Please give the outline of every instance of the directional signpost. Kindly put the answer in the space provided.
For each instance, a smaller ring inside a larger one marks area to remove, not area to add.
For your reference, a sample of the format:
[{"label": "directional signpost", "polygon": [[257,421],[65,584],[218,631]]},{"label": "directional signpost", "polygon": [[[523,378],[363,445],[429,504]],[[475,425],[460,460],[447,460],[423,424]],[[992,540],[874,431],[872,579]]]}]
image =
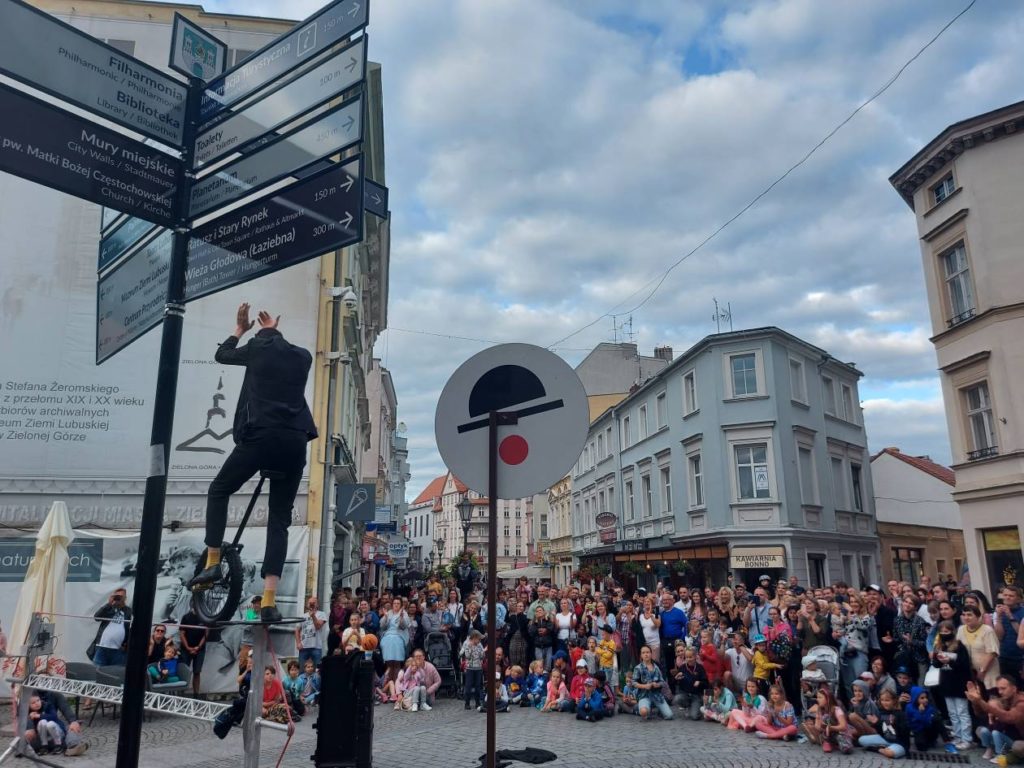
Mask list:
[{"label": "directional signpost", "polygon": [[102,277],[98,282],[96,357],[97,364],[110,357],[160,323],[163,316],[167,293],[172,249],[171,232],[167,231]]},{"label": "directional signpost", "polygon": [[241,207],[194,230],[189,248],[185,299],[190,301],[242,283],[359,241],[362,237],[361,182],[361,157],[327,169],[266,198]]},{"label": "directional signpost", "polygon": [[325,62],[236,113],[225,112],[205,125],[196,140],[194,158],[196,165],[203,165],[235,152],[242,151],[253,139],[266,135],[299,115],[317,107],[364,79],[366,59],[366,35],[328,58]]},{"label": "directional signpost", "polygon": [[75,196],[113,208],[156,223],[171,224],[175,222],[174,199],[182,175],[180,162],[161,152],[115,131],[100,126],[7,86],[0,85],[0,114],[5,115],[0,127],[0,169]]},{"label": "directional signpost", "polygon": [[347,39],[355,32],[366,26],[368,18],[368,0],[336,0],[300,24],[291,32],[279,38],[253,54],[235,68],[209,83],[200,106],[200,122],[206,122],[227,108],[259,90],[293,69],[314,59],[322,52]]},{"label": "directional signpost", "polygon": [[121,125],[174,147],[181,146],[184,133],[187,88],[179,81],[19,0],[3,0],[0,4],[0,72],[36,89],[43,91]]},{"label": "directional signpost", "polygon": [[293,174],[297,170],[337,153],[361,140],[362,132],[362,98],[358,97],[333,109],[311,124],[297,129],[275,140],[251,155],[244,156],[193,184],[189,217],[196,218],[249,195],[262,188]]},{"label": "directional signpost", "polygon": [[133,217],[127,217],[115,228],[101,238],[98,251],[98,257],[97,272],[103,272],[157,228],[155,224]]},{"label": "directional signpost", "polygon": [[[0,72],[48,99],[0,83],[0,169],[103,206],[97,290],[96,360],[99,365],[159,324],[163,324],[134,594],[134,619],[130,627],[116,768],[138,768],[149,634],[153,616],[185,303],[360,241],[364,223],[363,159],[359,154],[337,158],[362,140],[367,37],[349,38],[368,24],[368,0],[336,0],[229,71],[222,72],[227,49],[217,38],[180,15],[175,20],[169,65],[189,77],[187,85],[19,0],[0,0]],[[166,151],[65,109],[50,100],[78,108],[162,144]],[[373,519],[372,487],[365,511],[348,510],[355,519]],[[386,189],[377,186],[370,200],[386,212]],[[275,183],[279,189],[258,194]]]},{"label": "directional signpost", "polygon": [[378,184],[370,179],[364,179],[364,206],[367,211],[383,219],[388,218],[388,190],[385,186]]}]

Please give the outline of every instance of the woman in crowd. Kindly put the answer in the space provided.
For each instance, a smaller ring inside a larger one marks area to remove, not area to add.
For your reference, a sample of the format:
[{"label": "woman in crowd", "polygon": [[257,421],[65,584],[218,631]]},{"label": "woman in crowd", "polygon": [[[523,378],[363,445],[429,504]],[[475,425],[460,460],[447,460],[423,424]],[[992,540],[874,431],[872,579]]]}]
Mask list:
[{"label": "woman in crowd", "polygon": [[621,648],[618,655],[619,671],[631,671],[635,666],[639,658],[636,631],[636,609],[631,601],[623,601],[619,609],[617,625],[619,629],[621,644]]},{"label": "woman in crowd", "polygon": [[637,711],[641,718],[649,719],[655,709],[665,721],[673,719],[673,713],[663,694],[665,679],[660,668],[653,660],[653,651],[647,644],[640,648],[640,662],[633,670],[633,685],[639,692]]},{"label": "woman in crowd", "polygon": [[542,661],[546,671],[551,670],[553,648],[556,640],[553,622],[547,618],[544,608],[539,605],[535,610],[535,615],[529,626],[529,633],[534,652],[535,659]]},{"label": "woman in crowd", "polygon": [[521,667],[525,670],[533,659],[529,652],[529,619],[526,613],[526,602],[516,598],[511,601],[510,611],[506,619],[508,656],[512,665]]},{"label": "woman in crowd", "polygon": [[743,627],[742,614],[742,610],[737,606],[735,598],[734,592],[729,586],[724,586],[718,589],[716,596],[716,602],[721,616],[727,619],[730,630],[734,632],[740,631]]},{"label": "woman in crowd", "polygon": [[838,634],[842,639],[841,675],[846,696],[852,695],[852,684],[862,673],[868,670],[869,662],[870,639],[875,628],[875,619],[869,614],[866,602],[858,595],[851,595],[848,599],[847,613],[843,617]]},{"label": "woman in crowd", "polygon": [[410,641],[409,632],[410,623],[408,615],[402,606],[402,601],[397,598],[392,601],[391,608],[381,617],[380,626],[381,635],[380,645],[384,662],[397,673],[402,667],[408,655]]},{"label": "woman in crowd", "polygon": [[571,642],[575,640],[577,628],[577,617],[568,598],[562,598],[560,601],[560,610],[554,615],[554,623],[556,631],[556,639],[555,650],[568,650]]},{"label": "woman in crowd", "polygon": [[643,604],[643,611],[638,618],[638,623],[642,633],[636,638],[642,652],[642,647],[647,646],[655,660],[661,660],[661,640],[660,635],[661,619],[654,611],[654,602],[652,597],[646,597]]},{"label": "woman in crowd", "polygon": [[956,749],[961,750],[969,749],[973,740],[970,708],[965,693],[967,685],[972,679],[972,669],[969,653],[956,637],[956,629],[951,621],[943,620],[937,623],[937,631],[930,661],[930,668],[938,670],[938,684],[930,688],[936,699],[942,701],[951,725]]},{"label": "woman in crowd", "polygon": [[481,616],[480,607],[479,603],[474,599],[470,599],[463,613],[461,638],[463,642],[470,634],[474,630],[479,632],[485,634],[486,628]]},{"label": "woman in crowd", "polygon": [[956,636],[960,644],[967,649],[976,679],[987,692],[991,693],[996,688],[996,681],[1000,673],[998,658],[999,644],[998,639],[993,628],[982,621],[982,615],[978,605],[966,602],[961,614],[962,622]]},{"label": "woman in crowd", "polygon": [[801,603],[798,618],[798,642],[804,654],[816,646],[829,644],[832,638],[830,623],[828,619],[828,614],[820,615],[817,604],[813,597],[804,597]]}]

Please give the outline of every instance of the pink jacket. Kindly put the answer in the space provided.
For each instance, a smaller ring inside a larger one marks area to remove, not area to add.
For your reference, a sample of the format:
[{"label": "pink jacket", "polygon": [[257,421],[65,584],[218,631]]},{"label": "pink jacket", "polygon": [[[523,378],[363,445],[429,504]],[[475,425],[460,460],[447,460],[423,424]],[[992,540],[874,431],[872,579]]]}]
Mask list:
[{"label": "pink jacket", "polygon": [[433,696],[441,685],[442,681],[439,672],[433,664],[428,661],[424,663],[423,676],[423,684],[426,688],[426,691],[429,696]]}]

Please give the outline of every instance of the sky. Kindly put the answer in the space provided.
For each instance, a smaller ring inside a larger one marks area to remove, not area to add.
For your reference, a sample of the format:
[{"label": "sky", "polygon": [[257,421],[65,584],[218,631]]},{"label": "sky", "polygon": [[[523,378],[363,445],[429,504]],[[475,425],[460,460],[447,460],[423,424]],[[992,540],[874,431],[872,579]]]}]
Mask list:
[{"label": "sky", "polygon": [[[375,349],[394,378],[410,448],[409,500],[445,469],[434,444],[433,418],[439,392],[458,364],[492,343],[527,342],[550,346],[573,365],[629,317],[642,354],[667,343],[679,354],[715,330],[713,298],[731,305],[735,329],[777,325],[863,370],[860,393],[871,452],[890,445],[946,463],[951,460],[913,215],[887,178],[947,125],[1024,98],[1019,52],[1024,49],[1024,17],[1017,3],[979,0],[884,92],[760,201],[671,272],[647,303],[648,284],[743,208],[880,88],[970,0],[775,0],[735,2],[676,0],[372,0],[368,55],[382,65],[387,183],[392,212],[389,326]],[[320,0],[205,0],[206,10],[303,18],[319,8]]]}]

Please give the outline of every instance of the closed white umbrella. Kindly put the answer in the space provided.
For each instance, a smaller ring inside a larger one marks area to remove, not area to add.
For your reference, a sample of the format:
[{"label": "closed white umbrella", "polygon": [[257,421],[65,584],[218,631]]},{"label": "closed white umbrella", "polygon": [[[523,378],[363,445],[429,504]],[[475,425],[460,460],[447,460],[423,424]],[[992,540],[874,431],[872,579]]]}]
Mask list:
[{"label": "closed white umbrella", "polygon": [[[16,657],[22,655],[22,648],[28,640],[28,633],[33,615],[39,613],[55,624],[55,635],[59,640],[66,640],[63,625],[66,580],[69,563],[69,547],[74,534],[66,504],[62,501],[55,501],[37,535],[34,558],[28,568],[8,635],[8,653]],[[3,668],[5,673],[20,676],[22,672],[20,659],[9,657],[4,659]],[[52,670],[65,668],[63,663],[54,664],[52,659],[48,667]],[[58,643],[56,657],[60,658],[60,647]],[[19,669],[13,669],[16,662]]]}]

